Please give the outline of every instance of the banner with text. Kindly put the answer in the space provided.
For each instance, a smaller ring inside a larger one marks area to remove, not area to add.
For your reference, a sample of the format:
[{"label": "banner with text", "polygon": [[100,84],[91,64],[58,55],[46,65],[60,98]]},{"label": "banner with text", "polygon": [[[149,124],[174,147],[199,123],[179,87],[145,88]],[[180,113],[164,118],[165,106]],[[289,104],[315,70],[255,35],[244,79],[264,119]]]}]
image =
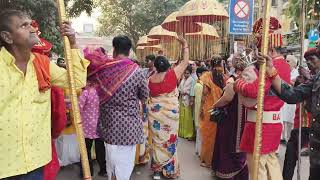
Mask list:
[{"label": "banner with text", "polygon": [[254,5],[254,0],[230,0],[229,9],[229,15],[230,19],[229,26],[229,33],[231,34],[235,34],[239,35],[243,34],[244,35],[248,34],[252,34],[253,23]]}]

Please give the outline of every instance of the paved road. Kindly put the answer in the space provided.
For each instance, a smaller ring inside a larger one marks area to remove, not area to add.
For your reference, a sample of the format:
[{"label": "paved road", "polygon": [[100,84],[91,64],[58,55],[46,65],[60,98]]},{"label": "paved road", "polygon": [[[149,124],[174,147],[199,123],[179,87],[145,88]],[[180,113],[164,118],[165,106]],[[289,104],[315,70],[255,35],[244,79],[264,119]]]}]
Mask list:
[{"label": "paved road", "polygon": [[[194,142],[191,142],[181,139],[178,147],[179,155],[179,160],[181,164],[181,177],[177,180],[212,180],[216,179],[212,177],[210,170],[199,166],[200,162],[198,158],[194,152],[195,146]],[[63,168],[60,172],[59,176],[58,176],[57,180],[80,180],[79,175],[79,169],[77,165],[72,165]],[[149,166],[140,166],[135,168],[134,172],[133,172],[131,180],[151,180],[152,173]],[[307,157],[303,157],[302,162],[302,180],[307,180],[309,172],[309,161]],[[280,162],[282,163],[284,159],[285,150],[285,146],[282,146],[280,150],[279,157]],[[93,180],[105,180],[108,178],[102,178],[94,175]],[[95,167],[96,171],[99,167]],[[297,178],[295,176],[294,180]]]}]

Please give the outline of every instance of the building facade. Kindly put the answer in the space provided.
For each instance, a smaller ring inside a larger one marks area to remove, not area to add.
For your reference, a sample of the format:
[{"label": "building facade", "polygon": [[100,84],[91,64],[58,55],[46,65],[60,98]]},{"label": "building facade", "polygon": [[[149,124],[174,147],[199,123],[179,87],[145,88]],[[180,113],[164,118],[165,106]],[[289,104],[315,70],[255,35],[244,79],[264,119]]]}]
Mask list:
[{"label": "building facade", "polygon": [[77,42],[80,49],[83,49],[87,47],[94,49],[94,48],[103,47],[107,52],[110,56],[112,53],[112,37],[99,37],[97,33],[99,24],[98,19],[99,15],[101,14],[99,9],[94,9],[91,15],[92,16],[89,16],[85,13],[84,12],[78,17],[71,20],[72,21],[72,25],[73,27],[76,31]]}]

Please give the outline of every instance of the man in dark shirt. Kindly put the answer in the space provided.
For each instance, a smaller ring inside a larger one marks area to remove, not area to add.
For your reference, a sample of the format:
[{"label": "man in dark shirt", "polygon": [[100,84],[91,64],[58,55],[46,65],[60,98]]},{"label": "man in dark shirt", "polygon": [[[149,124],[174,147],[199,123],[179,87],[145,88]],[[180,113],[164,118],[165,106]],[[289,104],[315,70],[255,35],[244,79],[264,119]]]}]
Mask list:
[{"label": "man in dark shirt", "polygon": [[[300,85],[296,87],[293,87],[282,81],[277,71],[273,66],[272,61],[270,57],[265,57],[267,60],[267,77],[271,79],[273,88],[275,89],[281,99],[290,104],[300,103],[307,99],[307,106],[311,113],[312,117],[310,131],[310,175],[309,180],[318,180],[320,176],[320,51],[316,48],[312,48],[307,51],[304,56],[307,62],[308,67],[313,75],[315,74],[309,81]],[[259,58],[259,63],[263,63],[265,61],[264,58]]]},{"label": "man in dark shirt", "polygon": [[128,58],[132,45],[131,40],[126,36],[118,36],[113,39],[113,60],[103,64],[98,72],[94,76],[98,81],[97,91],[99,96],[100,104],[100,109],[99,120],[97,128],[97,133],[106,143],[107,172],[110,180],[111,176],[118,180],[129,180],[134,167],[134,163],[137,144],[142,144],[144,140],[142,117],[140,113],[140,106],[139,102],[144,102],[149,96],[149,89],[147,84],[147,80],[142,69],[139,68],[138,65]]}]

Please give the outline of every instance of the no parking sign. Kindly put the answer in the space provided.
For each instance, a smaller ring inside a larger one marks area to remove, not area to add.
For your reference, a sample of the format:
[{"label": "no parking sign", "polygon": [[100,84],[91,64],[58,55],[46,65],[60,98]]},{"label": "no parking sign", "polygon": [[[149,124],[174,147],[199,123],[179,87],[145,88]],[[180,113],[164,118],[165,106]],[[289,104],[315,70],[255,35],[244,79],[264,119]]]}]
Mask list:
[{"label": "no parking sign", "polygon": [[253,22],[254,4],[254,0],[230,0],[229,9],[229,15],[230,19],[229,26],[229,33],[232,34],[251,34],[252,32]]}]

